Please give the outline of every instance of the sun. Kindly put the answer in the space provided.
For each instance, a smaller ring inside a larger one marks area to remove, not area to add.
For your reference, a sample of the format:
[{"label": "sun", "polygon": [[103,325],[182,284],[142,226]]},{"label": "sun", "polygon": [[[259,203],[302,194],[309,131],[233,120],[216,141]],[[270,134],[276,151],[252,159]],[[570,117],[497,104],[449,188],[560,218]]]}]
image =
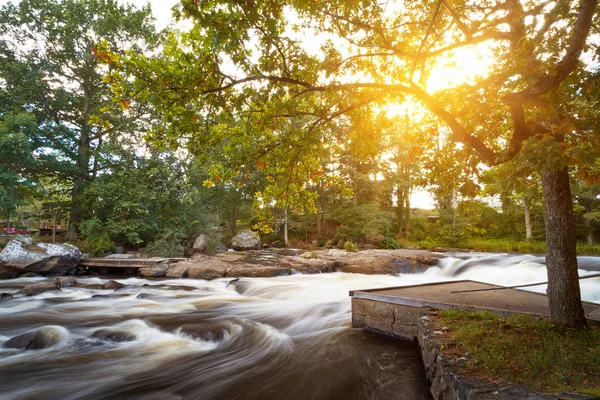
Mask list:
[{"label": "sun", "polygon": [[454,50],[452,53],[436,59],[435,64],[426,78],[425,89],[431,94],[441,90],[447,89],[466,84],[473,84],[479,79],[484,78],[488,76],[494,61],[493,56],[493,52],[489,44],[483,43],[476,46],[470,46]]}]

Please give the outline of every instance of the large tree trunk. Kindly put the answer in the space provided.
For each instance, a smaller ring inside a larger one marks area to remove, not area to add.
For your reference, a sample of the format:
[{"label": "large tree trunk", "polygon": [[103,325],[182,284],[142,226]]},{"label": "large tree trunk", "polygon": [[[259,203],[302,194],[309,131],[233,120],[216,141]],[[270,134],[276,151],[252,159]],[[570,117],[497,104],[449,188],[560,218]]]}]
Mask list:
[{"label": "large tree trunk", "polygon": [[80,129],[80,136],[78,145],[77,166],[78,170],[77,175],[74,180],[72,191],[72,198],[66,240],[70,242],[76,240],[79,226],[83,218],[83,208],[81,202],[81,196],[85,182],[89,179],[90,157],[90,146],[91,142],[90,135],[90,127],[88,124],[90,113],[90,96],[89,87],[83,84],[84,98],[84,111]]},{"label": "large tree trunk", "polygon": [[570,327],[579,328],[587,325],[582,304],[578,277],[576,251],[576,242],[572,200],[567,168],[557,170],[547,170],[542,173],[543,198],[545,207],[546,238],[547,250],[546,261],[549,285],[547,290],[552,321]]},{"label": "large tree trunk", "polygon": [[526,239],[527,241],[532,240],[533,237],[531,221],[530,205],[531,201],[528,199],[524,199],[524,215],[526,231]]},{"label": "large tree trunk", "polygon": [[235,236],[237,223],[237,216],[236,207],[231,208],[231,214],[230,214],[228,222],[228,226],[229,232],[232,238]]},{"label": "large tree trunk", "polygon": [[82,191],[84,180],[82,176],[78,176],[75,180],[73,185],[72,192],[72,200],[70,209],[68,226],[66,236],[66,241],[70,242],[76,240],[78,235],[78,226],[82,220],[83,210],[81,202],[80,197]]}]

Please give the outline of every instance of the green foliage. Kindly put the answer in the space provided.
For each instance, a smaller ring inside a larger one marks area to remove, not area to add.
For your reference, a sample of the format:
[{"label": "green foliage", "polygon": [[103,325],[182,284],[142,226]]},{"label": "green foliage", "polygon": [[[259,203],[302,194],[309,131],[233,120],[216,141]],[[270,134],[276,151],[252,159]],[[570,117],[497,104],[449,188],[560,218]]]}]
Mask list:
[{"label": "green foliage", "polygon": [[86,210],[93,210],[94,218],[102,221],[108,235],[114,242],[126,245],[134,245],[151,242],[156,235],[167,230],[178,231],[185,230],[184,221],[185,212],[184,203],[186,191],[184,185],[182,165],[171,153],[154,153],[150,158],[143,158],[117,150],[114,158],[109,158],[101,164],[111,173],[103,174],[87,187],[83,197]]},{"label": "green foliage", "polygon": [[344,250],[350,252],[356,252],[358,248],[356,244],[357,243],[355,243],[351,241],[346,241],[343,246]]},{"label": "green foliage", "polygon": [[[0,82],[0,124],[5,125],[17,118],[28,126],[23,132],[27,146],[14,148],[29,149],[29,159],[34,152],[37,158],[36,178],[48,177],[70,183],[73,197],[70,215],[70,234],[76,234],[75,228],[84,218],[94,218],[83,210],[81,195],[87,184],[98,175],[98,159],[102,154],[107,143],[121,144],[124,138],[134,137],[143,122],[145,104],[137,103],[127,111],[113,106],[114,95],[102,77],[104,71],[98,61],[97,46],[100,41],[109,42],[118,54],[133,49],[147,51],[156,38],[149,7],[139,10],[130,5],[121,5],[115,0],[90,1],[80,0],[24,0],[16,4],[8,3],[0,8]],[[28,167],[12,170],[18,173],[21,180],[32,170]]]},{"label": "green foliage", "polygon": [[384,249],[400,249],[404,247],[402,243],[395,238],[390,236],[386,236],[381,240],[379,241],[378,246],[379,248]]},{"label": "green foliage", "polygon": [[345,239],[350,241],[359,242],[363,240],[368,236],[373,236],[389,232],[391,226],[391,222],[386,213],[381,210],[377,202],[370,202],[365,204],[354,206],[341,207],[334,211],[333,215],[333,219],[339,226],[335,235],[335,239]]},{"label": "green foliage", "polygon": [[184,250],[183,241],[185,236],[174,230],[170,229],[158,235],[156,239],[144,247],[144,254],[153,257],[175,258],[184,257]]},{"label": "green foliage", "polygon": [[115,243],[113,242],[107,233],[107,230],[104,223],[97,219],[91,219],[83,222],[81,228],[81,234],[84,239],[83,248],[84,252],[89,252],[100,257],[113,248]]},{"label": "green foliage", "polygon": [[449,328],[449,335],[444,341],[457,343],[458,348],[453,350],[454,354],[464,354],[467,360],[463,367],[468,373],[482,375],[490,380],[521,384],[545,391],[578,391],[585,388],[592,389],[600,387],[600,365],[598,359],[600,352],[600,330],[596,327],[574,330],[555,325],[545,318],[520,315],[516,314],[508,319],[488,312],[475,312],[456,310],[440,311],[438,325]]},{"label": "green foliage", "polygon": [[429,222],[426,217],[417,216],[411,218],[409,227],[410,235],[409,239],[412,241],[421,241],[426,239],[428,237],[437,235],[437,224]]}]

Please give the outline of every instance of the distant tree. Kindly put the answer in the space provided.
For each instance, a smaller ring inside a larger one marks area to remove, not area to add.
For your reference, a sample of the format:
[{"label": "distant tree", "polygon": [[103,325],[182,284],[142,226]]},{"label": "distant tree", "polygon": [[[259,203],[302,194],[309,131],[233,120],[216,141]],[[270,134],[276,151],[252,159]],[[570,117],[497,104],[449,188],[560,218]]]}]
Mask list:
[{"label": "distant tree", "polygon": [[24,204],[25,195],[35,187],[35,176],[42,167],[42,163],[33,156],[33,144],[28,139],[27,132],[37,129],[35,121],[30,115],[6,113],[0,116],[0,218],[6,218],[7,237],[10,230],[10,221],[17,206]]},{"label": "distant tree", "polygon": [[114,0],[22,0],[17,4],[8,3],[0,9],[0,78],[4,83],[0,89],[0,119],[12,114],[27,113],[33,117],[38,128],[24,132],[31,143],[35,143],[33,150],[54,156],[54,167],[40,172],[52,175],[60,174],[72,182],[72,200],[67,238],[72,241],[77,233],[77,227],[84,215],[81,196],[88,183],[98,174],[97,159],[105,142],[120,135],[130,134],[137,129],[137,118],[141,115],[138,105],[122,100],[120,109],[113,106],[114,95],[102,78],[106,70],[98,61],[97,48],[100,42],[107,43],[119,54],[128,50],[141,51],[153,43],[156,36],[148,7],[138,10],[130,5],[123,6]]}]

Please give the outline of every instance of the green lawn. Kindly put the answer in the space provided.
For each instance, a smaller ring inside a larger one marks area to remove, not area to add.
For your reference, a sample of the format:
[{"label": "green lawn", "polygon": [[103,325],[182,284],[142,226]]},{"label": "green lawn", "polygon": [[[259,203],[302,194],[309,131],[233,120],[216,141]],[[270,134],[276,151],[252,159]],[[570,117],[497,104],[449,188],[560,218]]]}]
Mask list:
[{"label": "green lawn", "polygon": [[443,342],[456,344],[446,347],[444,351],[457,353],[466,357],[467,361],[462,368],[465,373],[496,382],[523,384],[537,390],[547,392],[574,391],[600,396],[600,329],[596,327],[579,330],[569,329],[555,325],[546,318],[516,315],[507,319],[488,312],[473,312],[458,310],[441,311],[436,319],[439,326],[449,328]]}]

